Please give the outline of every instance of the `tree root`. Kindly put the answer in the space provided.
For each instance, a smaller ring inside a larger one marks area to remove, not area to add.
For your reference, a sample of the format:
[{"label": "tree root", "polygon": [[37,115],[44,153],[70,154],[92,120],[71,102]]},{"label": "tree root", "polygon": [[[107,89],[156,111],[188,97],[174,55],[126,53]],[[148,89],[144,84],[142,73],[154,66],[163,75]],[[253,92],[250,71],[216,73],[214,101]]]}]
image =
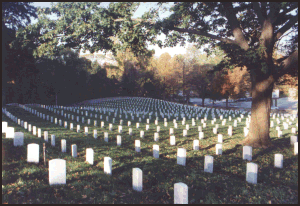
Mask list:
[{"label": "tree root", "polygon": [[253,148],[261,148],[265,149],[273,146],[272,142],[271,141],[263,142],[261,140],[257,141],[257,139],[252,139],[248,136],[243,140],[242,139],[241,144],[244,146],[251,146]]}]

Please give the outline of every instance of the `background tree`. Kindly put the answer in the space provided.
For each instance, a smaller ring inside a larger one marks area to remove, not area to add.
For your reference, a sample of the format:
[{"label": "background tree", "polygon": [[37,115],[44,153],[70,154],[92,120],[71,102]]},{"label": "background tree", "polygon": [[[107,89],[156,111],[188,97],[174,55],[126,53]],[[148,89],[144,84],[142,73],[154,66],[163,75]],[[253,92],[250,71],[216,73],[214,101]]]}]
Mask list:
[{"label": "background tree", "polygon": [[[12,48],[10,44],[15,40],[16,31],[20,28],[23,28],[31,22],[30,17],[37,18],[35,7],[29,5],[33,2],[2,2],[2,104],[5,104],[9,102],[15,102],[19,101],[21,103],[28,100],[28,95],[24,95],[26,92],[33,96],[35,91],[36,92],[33,81],[35,79],[32,74],[36,73],[34,66],[34,62],[30,51],[25,50],[21,49],[16,49]],[[33,88],[30,91],[30,86]]]},{"label": "background tree", "polygon": [[230,96],[232,99],[236,99],[241,98],[245,96],[246,92],[249,92],[251,95],[251,85],[250,76],[249,72],[246,67],[241,68],[237,67],[229,71],[228,69],[227,69],[229,80],[231,84],[233,87],[233,91],[231,91]]},{"label": "background tree", "polygon": [[208,98],[212,97],[212,95],[211,95],[213,91],[212,85],[214,74],[209,72],[209,71],[213,70],[213,65],[207,64],[203,64],[205,65],[200,65],[196,66],[192,72],[191,77],[192,75],[191,82],[191,83],[193,87],[197,93],[200,99],[201,97],[202,101],[202,106],[204,106],[205,99]]},{"label": "background tree", "polygon": [[157,75],[160,77],[161,81],[161,82],[165,87],[163,94],[163,99],[164,99],[168,98],[171,94],[173,86],[172,83],[173,83],[172,74],[171,58],[172,58],[169,53],[165,52],[166,53],[161,54],[157,61]]},{"label": "background tree", "polygon": [[229,97],[233,95],[234,91],[234,86],[230,80],[230,78],[228,74],[228,71],[218,71],[220,72],[216,72],[213,83],[213,91],[221,96],[223,100],[224,97],[226,100],[226,107],[228,107],[228,101]]}]

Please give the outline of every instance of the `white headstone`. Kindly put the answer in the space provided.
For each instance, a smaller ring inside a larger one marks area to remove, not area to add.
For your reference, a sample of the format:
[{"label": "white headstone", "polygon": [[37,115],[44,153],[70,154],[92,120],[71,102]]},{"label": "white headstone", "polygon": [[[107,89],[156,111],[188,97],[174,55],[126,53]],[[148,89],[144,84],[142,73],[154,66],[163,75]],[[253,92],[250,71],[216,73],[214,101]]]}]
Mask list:
[{"label": "white headstone", "polygon": [[193,140],[193,150],[199,150],[199,140]]},{"label": "white headstone", "polygon": [[278,138],[280,138],[282,134],[282,131],[278,130]]},{"label": "white headstone", "polygon": [[290,144],[292,145],[296,142],[298,142],[297,137],[298,136],[291,136],[290,139]]},{"label": "white headstone", "polygon": [[15,132],[13,142],[14,146],[23,146],[24,142],[24,133],[22,132]]},{"label": "white headstone", "polygon": [[112,175],[112,159],[109,157],[104,157],[104,173],[110,175]]},{"label": "white headstone", "polygon": [[244,127],[244,136],[246,137],[248,135],[249,131],[247,127]]},{"label": "white headstone", "polygon": [[108,142],[108,132],[104,132],[104,141],[107,142]]},{"label": "white headstone", "polygon": [[144,138],[144,131],[140,131],[140,138]]},{"label": "white headstone", "polygon": [[174,186],[174,204],[188,204],[188,186],[185,184],[181,182],[177,183],[175,183]]},{"label": "white headstone", "polygon": [[204,172],[213,173],[213,156],[207,155],[205,155],[204,171]]},{"label": "white headstone", "polygon": [[54,146],[55,146],[55,135],[51,135],[51,145]]},{"label": "white headstone", "polygon": [[176,145],[176,139],[174,135],[170,136],[170,145]]},{"label": "white headstone", "polygon": [[140,191],[141,193],[143,186],[143,173],[141,169],[137,168],[133,168],[132,173],[132,180],[133,190],[138,191]]},{"label": "white headstone", "polygon": [[186,137],[187,135],[187,130],[185,128],[183,131],[183,137]]},{"label": "white headstone", "polygon": [[80,125],[77,125],[77,133],[81,132],[80,131]]},{"label": "white headstone", "polygon": [[41,138],[42,134],[41,136],[41,130],[42,129],[38,128],[38,138]]},{"label": "white headstone", "polygon": [[154,141],[158,141],[159,139],[159,134],[160,133],[156,132],[154,134]]},{"label": "white headstone", "polygon": [[31,143],[32,144],[28,144],[27,147],[27,162],[38,163],[39,163],[39,144]]},{"label": "white headstone", "polygon": [[88,135],[88,127],[85,127],[85,135]]},{"label": "white headstone", "polygon": [[216,155],[222,155],[222,144],[216,144]]},{"label": "white headstone", "polygon": [[218,134],[218,141],[219,143],[223,143],[223,135],[222,134]]},{"label": "white headstone", "polygon": [[283,155],[281,154],[275,154],[274,159],[274,167],[279,168],[283,168]]},{"label": "white headstone", "polygon": [[63,139],[61,141],[61,148],[62,152],[64,152],[65,154],[66,150],[66,141],[67,140]]},{"label": "white headstone", "polygon": [[198,132],[202,132],[202,127],[200,126],[198,126]]},{"label": "white headstone", "polygon": [[182,148],[178,148],[177,155],[177,164],[185,166],[186,164],[186,149]]},{"label": "white headstone", "polygon": [[87,148],[86,151],[86,160],[89,164],[93,165],[94,163],[94,152],[92,148]]},{"label": "white headstone", "polygon": [[153,145],[153,157],[155,158],[159,158],[159,145]]},{"label": "white headstone", "polygon": [[96,140],[97,137],[97,129],[94,129],[93,131],[93,135]]},{"label": "white headstone", "polygon": [[203,139],[204,137],[204,132],[199,132],[199,139]]},{"label": "white headstone", "polygon": [[6,130],[6,138],[14,138],[14,132],[15,134],[14,130],[14,127],[7,127]]},{"label": "white headstone", "polygon": [[122,133],[122,126],[120,124],[118,127],[118,132],[121,133]]},{"label": "white headstone", "polygon": [[2,133],[6,133],[6,130],[8,126],[8,123],[3,121],[2,122]]},{"label": "white headstone", "polygon": [[178,128],[178,124],[176,123],[174,123],[174,128],[178,129],[176,128]]},{"label": "white headstone", "polygon": [[121,146],[121,135],[117,135],[117,146]]},{"label": "white headstone", "polygon": [[33,135],[36,135],[36,126],[33,126],[32,129]]},{"label": "white headstone", "polygon": [[231,136],[232,136],[232,126],[229,126],[228,131],[228,135]]},{"label": "white headstone", "polygon": [[55,185],[66,184],[66,160],[60,159],[53,159],[49,161],[49,185]]},{"label": "white headstone", "polygon": [[75,144],[73,144],[71,145],[72,157],[76,158],[77,156],[77,145]]},{"label": "white headstone", "polygon": [[246,179],[246,181],[253,184],[257,184],[257,179],[258,165],[254,163],[247,163]]},{"label": "white headstone", "polygon": [[252,147],[250,146],[244,146],[243,149],[243,160],[253,161],[252,160]]},{"label": "white headstone", "polygon": [[140,144],[140,140],[135,140],[135,150],[136,152],[140,152],[141,151]]},{"label": "white headstone", "polygon": [[160,132],[160,126],[157,126],[157,132]]},{"label": "white headstone", "polygon": [[298,142],[295,142],[294,145],[294,155],[298,155]]}]

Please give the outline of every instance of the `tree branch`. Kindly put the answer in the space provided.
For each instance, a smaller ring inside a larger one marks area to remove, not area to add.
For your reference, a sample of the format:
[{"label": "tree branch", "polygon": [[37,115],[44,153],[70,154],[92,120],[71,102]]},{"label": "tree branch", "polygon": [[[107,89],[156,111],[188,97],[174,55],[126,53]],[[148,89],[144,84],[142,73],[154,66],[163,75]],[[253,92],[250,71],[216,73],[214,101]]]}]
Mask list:
[{"label": "tree branch", "polygon": [[278,15],[280,11],[279,7],[279,3],[277,2],[271,2],[269,3],[270,9],[270,11],[268,15],[268,19],[270,19],[270,21],[272,24],[273,26],[273,24],[277,19]]},{"label": "tree branch", "polygon": [[263,2],[265,1],[261,2],[261,11],[264,18],[268,17],[267,16],[267,2]]},{"label": "tree branch", "polygon": [[234,38],[235,36],[235,41],[241,48],[245,50],[245,51],[249,49],[249,46],[245,38],[241,28],[240,29],[239,23],[236,16],[236,13],[233,12],[234,10],[231,2],[223,2],[224,6],[229,10],[226,10],[225,14],[227,19],[228,19],[228,22],[231,27],[233,34]]},{"label": "tree branch", "polygon": [[262,14],[261,9],[258,2],[253,2],[253,8],[256,13],[258,17],[259,23],[260,21],[261,26],[263,26],[263,23],[265,19]]},{"label": "tree branch", "polygon": [[298,67],[298,50],[294,51],[288,58],[280,58],[283,59],[280,63],[281,70],[276,74],[274,75],[276,80],[285,74],[291,69],[295,67],[299,68]]},{"label": "tree branch", "polygon": [[281,18],[291,11],[297,8],[298,8],[298,4],[297,3],[295,4],[288,9],[284,10],[283,12],[279,13],[278,18]]},{"label": "tree branch", "polygon": [[298,21],[298,15],[288,21],[287,23],[276,32],[274,36],[275,38],[274,42],[275,42],[288,30]]},{"label": "tree branch", "polygon": [[173,28],[169,28],[172,30],[182,32],[186,32],[199,35],[204,36],[217,40],[221,41],[225,43],[231,44],[235,44],[237,43],[233,40],[226,38],[222,38],[215,35],[210,34],[199,31],[188,29],[184,29],[175,27],[171,27]]}]

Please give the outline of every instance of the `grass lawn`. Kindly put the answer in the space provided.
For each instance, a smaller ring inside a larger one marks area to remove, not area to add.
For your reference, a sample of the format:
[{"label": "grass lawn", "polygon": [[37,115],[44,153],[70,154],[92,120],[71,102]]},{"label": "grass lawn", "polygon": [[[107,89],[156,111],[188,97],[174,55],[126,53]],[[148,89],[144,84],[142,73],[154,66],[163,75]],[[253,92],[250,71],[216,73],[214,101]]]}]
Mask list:
[{"label": "grass lawn", "polygon": [[[105,118],[108,112],[100,119],[100,113],[92,112],[93,117],[82,115],[72,111],[63,112],[75,116],[74,121],[37,106],[28,106],[47,115],[54,116],[68,122],[68,129],[38,117],[17,106],[6,106],[8,111],[22,120],[42,129],[42,138],[39,138],[12,121],[2,112],[2,121],[8,122],[8,126],[15,128],[15,132],[24,132],[24,145],[19,147],[13,147],[13,139],[6,139],[2,133],[2,151],[4,148],[4,154],[2,158],[2,203],[16,204],[25,203],[47,204],[68,203],[99,203],[103,204],[122,203],[130,204],[143,203],[159,203],[174,204],[174,184],[180,182],[188,184],[188,200],[189,204],[244,203],[275,203],[282,204],[287,203],[298,204],[298,155],[294,155],[294,146],[290,145],[291,127],[297,127],[298,117],[293,121],[288,130],[283,130],[283,120],[280,119],[280,126],[283,133],[282,138],[277,138],[276,121],[271,118],[275,126],[270,129],[270,135],[274,146],[267,149],[252,149],[252,162],[258,164],[258,184],[251,184],[246,181],[246,166],[248,161],[242,159],[243,146],[239,144],[244,137],[243,129],[247,115],[239,122],[237,127],[233,127],[233,136],[229,137],[227,133],[228,126],[233,125],[234,117],[230,123],[227,118],[226,126],[222,126],[219,117],[215,123],[219,125],[218,133],[223,134],[223,155],[216,155],[215,146],[218,142],[217,135],[212,132],[211,117],[210,112],[207,118],[207,127],[203,128],[204,138],[200,140],[200,148],[197,152],[193,150],[193,140],[198,139],[198,125],[201,125],[200,118],[196,122],[196,126],[192,126],[192,120],[187,118],[186,124],[190,125],[187,137],[183,137],[182,132],[186,125],[181,125],[181,118],[177,119],[178,129],[174,129],[174,134],[176,138],[176,146],[170,146],[169,128],[173,128],[173,118],[169,119],[167,128],[163,123],[163,118],[159,118],[160,129],[158,142],[154,142],[154,132],[156,132],[153,115],[150,121],[150,129],[145,131],[147,115],[142,121],[139,129],[136,128],[137,116],[133,122],[129,113],[128,119],[123,118],[122,146],[117,146],[115,138],[118,134],[119,114],[115,117],[114,131],[109,131],[108,124],[112,122],[113,114],[112,112],[108,123]],[[49,186],[48,161],[57,158],[67,160],[67,174],[66,185]],[[27,146],[30,142],[40,144],[40,159],[39,164],[27,163]],[[132,169],[137,167],[143,171],[143,192],[137,192],[132,189]],[[186,148],[186,166],[176,165],[177,148]],[[204,173],[204,155],[214,156],[213,173]],[[103,160],[107,156],[112,158],[112,177],[103,173]],[[94,148],[94,164],[90,165],[85,161],[86,148]],[[43,131],[49,131],[49,141],[46,145],[46,166],[43,161]],[[283,169],[274,168],[274,156],[277,152],[283,155]],[[77,144],[78,158],[71,157],[71,144]],[[159,160],[153,157],[153,144],[159,144]],[[67,153],[61,152],[61,139],[67,139]],[[136,153],[134,143],[137,139],[141,140],[141,153]],[[56,136],[56,147],[51,147],[51,133]],[[127,123],[130,119],[133,135],[129,136]],[[80,122],[76,122],[76,116],[84,116],[85,123]],[[89,127],[89,136],[84,136],[84,125]],[[103,132],[109,132],[109,142],[105,142]],[[98,139],[93,138],[93,129],[98,130]],[[140,130],[144,130],[145,138],[140,138]],[[70,122],[74,122],[74,130],[70,131]],[[105,121],[105,128],[100,127],[100,121]],[[76,132],[76,125],[80,124],[80,133]],[[91,118],[91,125],[87,124],[87,118]],[[97,118],[97,126],[92,126]],[[99,114],[96,119],[94,114]]]}]

